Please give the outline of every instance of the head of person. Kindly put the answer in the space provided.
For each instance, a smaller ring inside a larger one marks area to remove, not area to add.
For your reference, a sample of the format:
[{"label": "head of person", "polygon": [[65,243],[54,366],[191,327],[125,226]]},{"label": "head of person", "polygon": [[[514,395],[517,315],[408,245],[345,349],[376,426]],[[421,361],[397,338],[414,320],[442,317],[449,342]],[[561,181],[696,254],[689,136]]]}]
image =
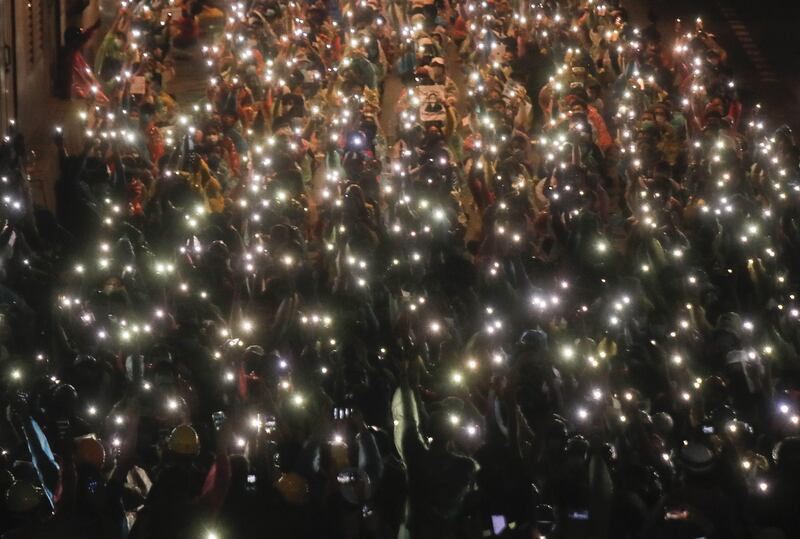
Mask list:
[{"label": "head of person", "polygon": [[310,495],[308,481],[301,475],[295,472],[284,472],[278,478],[274,485],[276,489],[286,503],[292,506],[300,506],[304,505],[309,501]]},{"label": "head of person", "polygon": [[709,64],[713,67],[719,67],[722,61],[722,58],[719,52],[713,49],[709,49],[706,53],[706,59]]},{"label": "head of person", "polygon": [[179,460],[192,460],[200,454],[200,444],[199,437],[195,429],[191,425],[185,424],[181,424],[174,428],[170,434],[167,443],[167,448],[171,456]]},{"label": "head of person", "polygon": [[436,82],[444,80],[445,75],[446,71],[445,62],[442,57],[433,57],[430,63],[429,72],[430,77]]},{"label": "head of person", "polygon": [[668,123],[670,119],[670,112],[667,106],[663,104],[659,103],[653,107],[653,120],[656,124],[660,126]]}]

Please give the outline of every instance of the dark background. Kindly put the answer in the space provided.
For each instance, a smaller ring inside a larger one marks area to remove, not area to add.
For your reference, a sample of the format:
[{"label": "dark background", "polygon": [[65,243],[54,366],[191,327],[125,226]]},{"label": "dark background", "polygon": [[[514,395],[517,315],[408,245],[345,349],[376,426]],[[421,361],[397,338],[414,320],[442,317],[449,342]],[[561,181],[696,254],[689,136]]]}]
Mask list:
[{"label": "dark background", "polygon": [[[704,20],[706,31],[713,33],[728,52],[734,71],[741,79],[739,83],[740,94],[747,103],[763,102],[773,121],[789,123],[797,133],[800,128],[800,0],[631,0],[646,10],[651,9],[659,18],[658,26],[666,36],[670,36],[673,21],[677,16],[689,21],[700,15]],[[748,40],[743,34],[751,38],[751,44],[748,51],[745,46]],[[760,57],[761,62],[758,66],[753,58],[754,54]]]}]

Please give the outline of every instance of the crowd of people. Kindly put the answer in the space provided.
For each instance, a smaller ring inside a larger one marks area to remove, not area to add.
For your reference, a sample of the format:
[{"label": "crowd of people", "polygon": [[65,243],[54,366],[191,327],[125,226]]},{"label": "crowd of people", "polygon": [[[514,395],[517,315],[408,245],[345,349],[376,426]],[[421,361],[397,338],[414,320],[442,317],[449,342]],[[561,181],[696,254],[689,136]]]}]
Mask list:
[{"label": "crowd of people", "polygon": [[[742,104],[725,50],[699,19],[664,36],[656,18],[638,28],[616,0],[253,0],[123,0],[90,68],[81,51],[91,31],[72,30],[66,38],[66,90],[76,101],[84,131],[79,148],[54,124],[60,160],[55,213],[33,204],[23,138],[12,125],[1,147],[0,399],[6,412],[0,427],[0,533],[3,538],[204,539],[291,538],[701,538],[797,537],[800,515],[793,507],[800,490],[800,305],[797,295],[800,236],[800,151],[788,126],[770,128],[760,105]],[[173,92],[174,63],[201,56],[205,90],[194,99]]]}]

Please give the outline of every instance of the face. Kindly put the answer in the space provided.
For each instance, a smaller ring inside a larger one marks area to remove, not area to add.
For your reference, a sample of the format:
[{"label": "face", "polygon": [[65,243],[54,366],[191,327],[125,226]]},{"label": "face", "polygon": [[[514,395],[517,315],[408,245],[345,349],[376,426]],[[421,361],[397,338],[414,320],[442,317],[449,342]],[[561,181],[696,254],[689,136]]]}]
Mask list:
[{"label": "face", "polygon": [[570,113],[572,116],[581,115],[585,116],[586,115],[586,111],[583,106],[578,105],[574,106],[570,108]]}]

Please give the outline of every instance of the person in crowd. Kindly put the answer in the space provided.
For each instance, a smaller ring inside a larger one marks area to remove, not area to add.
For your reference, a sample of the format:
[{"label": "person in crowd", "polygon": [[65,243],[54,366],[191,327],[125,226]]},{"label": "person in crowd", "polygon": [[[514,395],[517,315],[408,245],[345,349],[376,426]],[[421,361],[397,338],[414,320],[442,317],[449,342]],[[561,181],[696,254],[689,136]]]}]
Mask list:
[{"label": "person in crowd", "polygon": [[[1,538],[214,539],[709,538],[796,537],[800,434],[800,306],[798,302],[800,149],[789,126],[770,127],[768,107],[741,102],[726,49],[699,18],[691,29],[678,22],[674,37],[662,32],[655,16],[641,30],[620,1],[483,2],[434,0],[404,2],[259,0],[239,2],[128,0],[102,43],[95,74],[79,53],[91,34],[72,28],[65,37],[71,88],[80,96],[81,146],[54,125],[59,164],[54,212],[36,205],[27,180],[25,141],[16,126],[0,142],[0,522]],[[191,62],[202,91],[172,94],[173,62]]]}]

